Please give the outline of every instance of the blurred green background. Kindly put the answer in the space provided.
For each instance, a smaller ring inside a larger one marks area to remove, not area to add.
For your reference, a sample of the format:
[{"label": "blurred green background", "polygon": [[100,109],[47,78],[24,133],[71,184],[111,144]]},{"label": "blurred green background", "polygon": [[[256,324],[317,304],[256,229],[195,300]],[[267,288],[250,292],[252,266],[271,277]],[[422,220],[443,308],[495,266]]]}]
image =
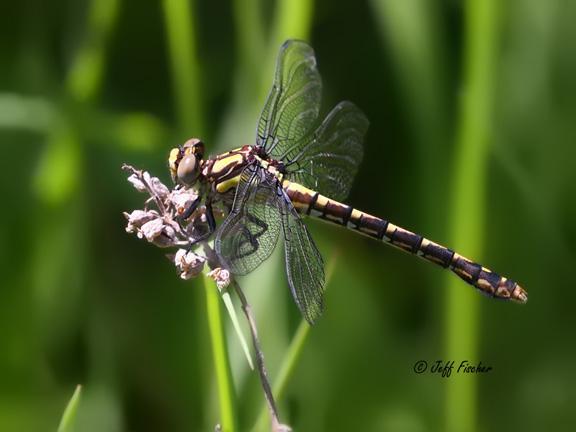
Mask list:
[{"label": "blurred green background", "polygon": [[[63,1],[3,1],[0,17],[0,178],[3,202],[0,217],[0,431],[54,431],[76,384],[84,384],[75,426],[78,431],[211,431],[221,418],[207,319],[205,291],[200,281],[181,282],[163,252],[125,233],[122,212],[141,207],[143,198],[126,181],[120,166],[125,161],[170,181],[165,161],[170,148],[192,136],[202,136],[212,154],[253,141],[257,116],[272,78],[274,56],[283,40],[294,37],[310,41],[316,52],[324,84],[324,111],[343,98],[356,102],[371,120],[362,167],[348,202],[453,248],[526,286],[531,300],[523,306],[486,299],[451,274],[371,240],[314,220],[307,223],[327,262],[335,269],[328,283],[326,313],[307,336],[279,404],[281,419],[299,431],[451,431],[566,430],[576,425],[575,317],[576,211],[576,3],[557,0],[444,0],[376,0],[361,2],[318,0],[151,1],[121,0]],[[271,380],[275,382],[300,318],[287,289],[281,261],[275,258],[241,282],[255,310]],[[257,375],[249,371],[233,333],[228,329],[236,430],[251,430],[264,404]],[[413,373],[416,361],[481,361],[494,370],[480,375]]]}]

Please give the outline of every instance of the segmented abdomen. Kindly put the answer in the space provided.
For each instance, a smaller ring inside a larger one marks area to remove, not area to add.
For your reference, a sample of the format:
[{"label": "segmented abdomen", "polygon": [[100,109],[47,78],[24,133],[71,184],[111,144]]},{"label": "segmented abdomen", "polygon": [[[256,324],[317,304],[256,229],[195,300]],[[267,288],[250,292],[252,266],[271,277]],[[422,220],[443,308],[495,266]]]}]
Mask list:
[{"label": "segmented abdomen", "polygon": [[418,256],[452,271],[463,280],[489,296],[523,303],[527,302],[527,292],[515,282],[502,276],[475,262],[464,257],[450,249],[436,243],[410,231],[397,226],[387,221],[368,214],[352,207],[326,197],[301,185],[284,180],[283,186],[294,205],[301,213],[320,218],[346,227],[389,244],[402,250]]}]

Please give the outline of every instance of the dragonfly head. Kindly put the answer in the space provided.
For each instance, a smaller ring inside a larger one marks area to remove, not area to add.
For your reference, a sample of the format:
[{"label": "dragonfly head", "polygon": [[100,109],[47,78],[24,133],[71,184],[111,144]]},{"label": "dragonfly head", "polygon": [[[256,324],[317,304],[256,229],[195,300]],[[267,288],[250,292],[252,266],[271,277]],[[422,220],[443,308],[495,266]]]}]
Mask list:
[{"label": "dragonfly head", "polygon": [[187,141],[181,146],[171,149],[169,157],[169,166],[172,178],[175,183],[179,183],[190,187],[197,179],[201,172],[201,164],[204,153],[204,145],[202,141],[196,138],[192,138]]}]

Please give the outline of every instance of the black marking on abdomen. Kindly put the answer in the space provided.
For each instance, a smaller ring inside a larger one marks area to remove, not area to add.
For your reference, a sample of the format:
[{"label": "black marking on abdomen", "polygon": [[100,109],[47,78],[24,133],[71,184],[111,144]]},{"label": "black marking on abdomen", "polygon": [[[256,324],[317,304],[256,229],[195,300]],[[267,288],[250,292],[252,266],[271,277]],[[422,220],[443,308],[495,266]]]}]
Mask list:
[{"label": "black marking on abdomen", "polygon": [[326,204],[323,209],[323,217],[328,220],[332,221],[339,224],[345,224],[344,219],[349,216],[352,210],[350,206],[332,200],[328,200]]},{"label": "black marking on abdomen", "polygon": [[291,198],[295,198],[299,202],[309,202],[308,213],[334,223],[344,225],[349,228],[371,237],[388,243],[400,249],[423,258],[444,268],[448,268],[460,278],[486,295],[505,300],[512,300],[522,303],[527,302],[527,293],[515,282],[497,274],[475,262],[468,259],[449,249],[412,232],[399,227],[383,219],[378,218],[346,205],[309,191],[308,194],[292,192]]},{"label": "black marking on abdomen", "polygon": [[370,236],[381,240],[386,232],[387,225],[388,227],[388,222],[384,220],[370,215],[365,213],[361,213],[358,222],[358,229],[363,233]]},{"label": "black marking on abdomen", "polygon": [[397,228],[390,234],[390,243],[408,252],[415,253],[417,252],[418,248],[422,241],[423,237],[412,232],[405,230],[401,228]]},{"label": "black marking on abdomen", "polygon": [[309,204],[308,205],[306,212],[307,215],[310,215],[311,211],[315,205],[317,201],[320,194],[318,193],[320,192],[316,192],[313,196]]},{"label": "black marking on abdomen", "polygon": [[502,277],[498,274],[494,272],[487,269],[482,269],[478,277],[479,280],[482,279],[486,280],[492,287],[496,288],[500,282],[501,278]]},{"label": "black marking on abdomen", "polygon": [[348,209],[342,221],[343,226],[347,226],[351,216],[354,209],[352,206],[348,206]]},{"label": "black marking on abdomen", "polygon": [[478,279],[475,286],[484,294],[492,297],[496,297],[497,291],[502,279],[502,277],[496,273],[486,268],[482,268],[478,275]]},{"label": "black marking on abdomen", "polygon": [[382,241],[386,233],[387,228],[389,224],[389,222],[385,220],[381,219],[381,225],[377,235],[377,238]]},{"label": "black marking on abdomen", "polygon": [[447,269],[450,265],[455,252],[450,249],[428,240],[428,242],[419,248],[423,258],[433,262],[442,266]]},{"label": "black marking on abdomen", "polygon": [[460,278],[469,283],[475,286],[481,271],[483,267],[480,264],[473,262],[463,257],[458,255],[454,260],[451,266],[453,272],[457,274]]}]

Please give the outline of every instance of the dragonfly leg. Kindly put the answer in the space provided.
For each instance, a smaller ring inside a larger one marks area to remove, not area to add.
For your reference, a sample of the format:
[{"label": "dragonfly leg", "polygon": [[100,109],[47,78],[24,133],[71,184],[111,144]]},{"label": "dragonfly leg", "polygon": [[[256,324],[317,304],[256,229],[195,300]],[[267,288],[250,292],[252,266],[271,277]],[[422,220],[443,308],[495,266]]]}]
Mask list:
[{"label": "dragonfly leg", "polygon": [[205,213],[209,229],[207,236],[211,235],[215,230],[216,229],[216,225],[215,218],[213,212],[212,205],[211,201],[207,201],[205,207],[206,211]]},{"label": "dragonfly leg", "polygon": [[200,196],[198,196],[186,209],[182,214],[178,216],[178,219],[183,220],[185,220],[189,218],[192,214],[198,207],[200,203]]},{"label": "dragonfly leg", "polygon": [[207,201],[205,205],[205,213],[206,219],[208,226],[208,231],[204,233],[190,241],[189,248],[190,249],[196,244],[200,242],[204,241],[210,237],[216,229],[216,224],[211,201]]}]

